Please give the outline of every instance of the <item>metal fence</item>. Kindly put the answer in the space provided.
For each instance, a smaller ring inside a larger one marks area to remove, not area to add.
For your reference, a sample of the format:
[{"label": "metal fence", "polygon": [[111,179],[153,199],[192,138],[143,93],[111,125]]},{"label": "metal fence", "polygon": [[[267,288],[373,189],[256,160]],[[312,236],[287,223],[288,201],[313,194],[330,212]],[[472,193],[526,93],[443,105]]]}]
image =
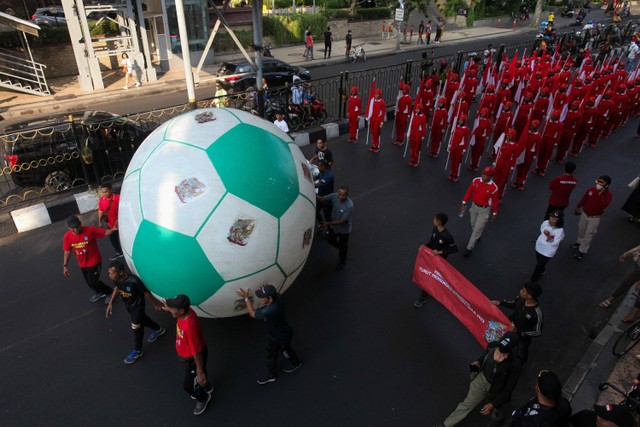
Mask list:
[{"label": "metal fence", "polygon": [[[80,191],[92,186],[122,178],[135,151],[150,132],[168,120],[190,109],[189,104],[181,105],[118,117],[102,112],[84,112],[74,115],[62,115],[35,123],[25,123],[11,127],[10,131],[0,135],[0,210],[15,209],[41,198],[63,192]],[[273,121],[276,112],[281,112],[289,123],[291,131],[302,130],[327,122],[335,122],[346,118],[346,103],[350,88],[357,85],[362,100],[367,101],[374,79],[376,88],[382,89],[384,100],[389,108],[395,105],[401,77],[411,88],[411,93],[416,93],[422,72],[437,71],[445,61],[448,67],[460,72],[466,60],[476,53],[460,51],[455,55],[429,57],[426,63],[411,60],[395,65],[342,73],[333,77],[306,82],[300,86],[306,94],[302,103],[296,103],[293,86],[268,90],[264,92],[251,91],[228,94],[224,100],[213,98],[198,101],[197,108],[210,107],[221,102],[227,106],[246,110],[258,115],[259,110],[267,120]],[[503,50],[509,55],[531,51],[535,44],[531,42],[502,46],[497,55],[501,56]]]}]

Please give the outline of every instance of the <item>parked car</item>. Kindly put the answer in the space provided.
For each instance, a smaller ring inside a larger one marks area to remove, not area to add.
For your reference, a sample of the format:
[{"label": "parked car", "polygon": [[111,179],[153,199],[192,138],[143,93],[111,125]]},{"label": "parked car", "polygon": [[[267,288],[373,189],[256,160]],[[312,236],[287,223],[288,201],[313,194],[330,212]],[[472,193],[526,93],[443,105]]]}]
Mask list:
[{"label": "parked car", "polygon": [[[239,62],[226,62],[221,65],[217,75],[217,81],[221,82],[225,90],[232,89],[236,92],[245,91],[251,86],[256,87],[256,71],[248,61],[243,61]],[[269,88],[281,87],[292,83],[292,78],[298,68],[301,70],[300,77],[304,80],[310,80],[311,76],[308,70],[304,68],[293,66],[283,61],[273,58],[262,58],[262,75],[266,80]]]},{"label": "parked car", "polygon": [[0,148],[3,170],[11,170],[9,176],[14,184],[23,187],[46,187],[54,191],[61,191],[90,181],[97,182],[116,178],[123,175],[135,150],[158,124],[154,123],[141,123],[103,111],[85,111],[33,119],[6,126],[0,137]]},{"label": "parked car", "polygon": [[45,8],[38,8],[35,12],[31,18],[31,22],[32,22],[42,27],[64,27],[67,25],[65,16],[64,11],[62,7],[49,7]]}]

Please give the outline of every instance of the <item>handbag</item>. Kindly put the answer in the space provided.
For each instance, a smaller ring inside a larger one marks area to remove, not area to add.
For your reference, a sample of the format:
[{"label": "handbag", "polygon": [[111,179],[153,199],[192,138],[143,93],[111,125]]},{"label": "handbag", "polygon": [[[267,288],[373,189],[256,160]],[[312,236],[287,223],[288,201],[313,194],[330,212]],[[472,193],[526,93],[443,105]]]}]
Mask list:
[{"label": "handbag", "polygon": [[628,184],[629,189],[630,188],[634,188],[637,187],[640,182],[640,176],[638,176]]},{"label": "handbag", "polygon": [[128,72],[128,67],[126,66],[124,66],[122,70],[123,72],[123,73],[127,74]]}]

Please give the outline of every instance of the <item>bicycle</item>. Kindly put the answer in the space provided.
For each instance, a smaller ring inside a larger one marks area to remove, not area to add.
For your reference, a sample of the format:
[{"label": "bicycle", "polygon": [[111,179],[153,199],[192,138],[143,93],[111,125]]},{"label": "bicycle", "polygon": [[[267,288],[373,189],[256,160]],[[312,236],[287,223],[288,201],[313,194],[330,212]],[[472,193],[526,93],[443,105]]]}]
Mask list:
[{"label": "bicycle", "polygon": [[639,391],[637,385],[633,385],[629,391],[625,391],[619,388],[613,384],[607,382],[599,383],[598,390],[603,391],[610,388],[621,395],[624,396],[624,400],[618,403],[618,405],[626,407],[636,418],[640,413],[640,402],[638,399],[638,393]]},{"label": "bicycle", "polygon": [[361,58],[364,63],[366,60],[366,55],[365,51],[363,47],[366,43],[360,43],[362,44],[355,45],[352,49],[349,54],[349,61],[352,63]]},{"label": "bicycle", "polygon": [[636,346],[640,341],[640,319],[629,326],[618,338],[615,343],[613,347],[613,354],[617,356],[623,356]]}]

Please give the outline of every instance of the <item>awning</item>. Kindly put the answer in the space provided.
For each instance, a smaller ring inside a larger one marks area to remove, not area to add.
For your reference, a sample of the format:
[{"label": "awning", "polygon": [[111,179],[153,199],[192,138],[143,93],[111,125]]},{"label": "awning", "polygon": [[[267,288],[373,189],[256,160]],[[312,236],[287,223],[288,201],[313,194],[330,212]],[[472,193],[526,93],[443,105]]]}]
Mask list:
[{"label": "awning", "polygon": [[37,25],[29,21],[21,19],[11,15],[4,13],[0,12],[0,24],[8,26],[25,33],[30,34],[35,36],[39,36],[39,31],[41,28]]}]

